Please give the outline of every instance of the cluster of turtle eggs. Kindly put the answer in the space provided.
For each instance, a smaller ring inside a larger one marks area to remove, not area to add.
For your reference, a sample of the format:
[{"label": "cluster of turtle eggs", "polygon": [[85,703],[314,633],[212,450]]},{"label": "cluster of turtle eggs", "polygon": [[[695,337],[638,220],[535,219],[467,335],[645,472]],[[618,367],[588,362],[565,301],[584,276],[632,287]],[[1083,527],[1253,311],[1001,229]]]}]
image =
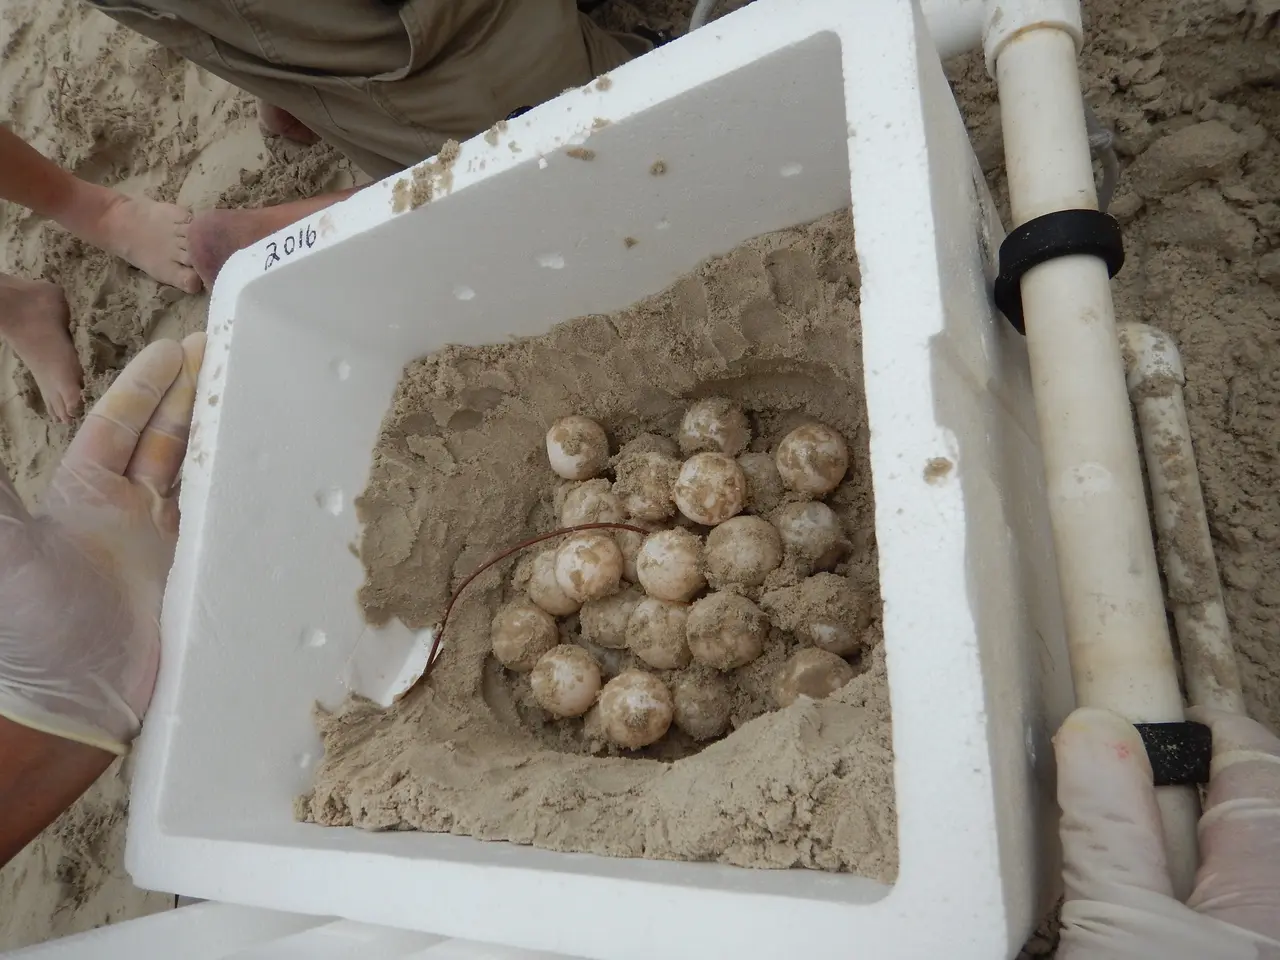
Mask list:
[{"label": "cluster of turtle eggs", "polygon": [[[779,670],[771,691],[779,707],[803,695],[820,698],[847,684],[855,672],[845,659],[863,644],[859,620],[866,605],[846,579],[829,573],[846,548],[839,519],[821,499],[836,489],[849,469],[845,438],[829,426],[810,421],[786,434],[773,454],[745,452],[752,436],[746,416],[723,397],[696,402],[684,415],[676,442],[648,433],[625,445],[613,462],[614,481],[603,476],[610,465],[609,444],[602,426],[586,417],[568,416],[554,423],[545,438],[551,470],[570,482],[559,498],[560,524],[626,523],[651,532],[605,529],[576,532],[535,556],[522,575],[523,596],[499,609],[492,622],[492,653],[508,670],[530,673],[530,690],[538,705],[557,718],[586,716],[586,733],[624,749],[638,749],[660,740],[673,723],[696,741],[715,738],[728,730],[732,705],[726,674],[759,658],[770,636],[770,616],[742,592],[759,587],[787,558],[812,574],[797,586],[800,610],[773,622],[793,631],[803,645]],[[669,682],[645,669],[627,668],[604,684],[598,658],[578,644],[562,644],[556,618],[578,615],[583,640],[601,650],[628,650],[644,665],[667,674]],[[806,599],[827,614],[805,615]],[[771,518],[742,513],[748,507]]]}]

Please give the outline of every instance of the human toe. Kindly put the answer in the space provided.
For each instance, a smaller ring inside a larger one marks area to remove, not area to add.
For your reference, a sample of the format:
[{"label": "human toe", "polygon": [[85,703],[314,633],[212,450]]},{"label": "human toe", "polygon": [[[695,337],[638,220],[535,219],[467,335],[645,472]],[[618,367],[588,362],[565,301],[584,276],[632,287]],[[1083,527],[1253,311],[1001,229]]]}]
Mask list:
[{"label": "human toe", "polygon": [[192,295],[200,293],[204,286],[203,282],[198,273],[189,264],[189,260],[184,260],[181,268],[176,272],[176,281],[173,285],[184,292]]}]

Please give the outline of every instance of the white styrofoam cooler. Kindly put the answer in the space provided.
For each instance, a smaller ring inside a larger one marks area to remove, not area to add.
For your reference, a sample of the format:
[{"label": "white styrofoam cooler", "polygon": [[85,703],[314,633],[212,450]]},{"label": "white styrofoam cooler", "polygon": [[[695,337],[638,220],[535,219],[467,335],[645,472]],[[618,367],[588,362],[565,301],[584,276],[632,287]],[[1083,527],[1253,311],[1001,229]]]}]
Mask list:
[{"label": "white styrofoam cooler", "polygon": [[[435,199],[413,211],[395,213],[395,178],[232,258],[213,293],[208,351],[182,497],[183,532],[163,614],[164,655],[158,690],[139,745],[127,863],[139,885],[210,899],[395,926],[594,958],[767,957],[998,957],[1016,951],[1049,891],[1054,864],[1050,735],[1071,701],[1024,344],[993,311],[988,291],[1000,228],[918,8],[900,0],[764,0],[511,122],[504,131],[467,142],[449,175],[434,174]],[[309,787],[320,748],[310,719],[313,700],[335,703],[350,689],[383,698],[421,641],[402,627],[375,632],[364,625],[354,599],[363,571],[347,547],[359,536],[351,499],[363,489],[377,430],[405,362],[450,343],[482,344],[540,332],[569,317],[616,310],[661,289],[702,260],[761,233],[810,220],[852,201],[862,282],[862,322],[900,830],[900,876],[892,888],[854,876],[570,855],[451,836],[328,829],[293,822],[292,798]],[[584,143],[596,154],[590,162],[565,152]]]},{"label": "white styrofoam cooler", "polygon": [[282,913],[243,906],[205,902],[107,926],[10,952],[0,952],[0,960],[155,960],[180,957],[184,960],[573,960],[557,955],[454,939],[419,932],[304,915]]}]

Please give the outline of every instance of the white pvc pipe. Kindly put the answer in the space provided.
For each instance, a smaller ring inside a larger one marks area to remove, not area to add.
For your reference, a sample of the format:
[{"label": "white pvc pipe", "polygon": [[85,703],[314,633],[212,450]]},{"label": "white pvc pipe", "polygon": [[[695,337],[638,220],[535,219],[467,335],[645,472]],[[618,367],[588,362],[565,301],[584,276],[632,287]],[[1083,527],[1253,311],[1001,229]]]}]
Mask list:
[{"label": "white pvc pipe", "polygon": [[[1027,272],[1020,284],[1072,671],[1078,703],[1110,709],[1134,722],[1180,721],[1184,719],[1117,338],[1107,267],[1096,257],[1080,255],[1054,259]],[[1050,27],[1022,29],[1001,22],[1006,35],[995,52],[1011,207],[1015,225],[1057,209],[1098,208],[1076,65],[1077,41],[1067,30]],[[1167,853],[1176,891],[1188,894],[1195,873],[1198,797],[1192,788],[1160,788],[1157,793],[1164,823]]]},{"label": "white pvc pipe", "polygon": [[1168,594],[1178,636],[1185,681],[1191,703],[1244,714],[1242,686],[1223,598],[1183,398],[1185,376],[1175,343],[1166,333],[1144,324],[1123,324],[1119,329],[1131,401],[1137,414]]},{"label": "white pvc pipe", "polygon": [[[984,26],[982,41],[985,61],[989,72],[995,78],[997,74],[997,62],[1005,44],[1025,32],[1050,30],[1064,32],[1072,38],[1077,53],[1083,44],[1083,27],[1080,0],[984,0],[983,22]],[[1079,97],[1078,80],[1073,92]]]},{"label": "white pvc pipe", "polygon": [[921,9],[940,58],[944,60],[956,55],[978,48],[982,44],[984,12],[984,0],[921,0]]}]

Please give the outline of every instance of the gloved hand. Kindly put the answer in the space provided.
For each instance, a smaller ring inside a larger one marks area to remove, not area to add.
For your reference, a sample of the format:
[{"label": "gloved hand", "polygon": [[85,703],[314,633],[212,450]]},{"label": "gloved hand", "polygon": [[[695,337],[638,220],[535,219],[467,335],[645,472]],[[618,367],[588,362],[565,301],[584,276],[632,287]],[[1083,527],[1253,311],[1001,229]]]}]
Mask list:
[{"label": "gloved hand", "polygon": [[1065,864],[1066,900],[1062,911],[1063,931],[1059,956],[1065,960],[1146,960],[1226,960],[1280,957],[1280,741],[1253,720],[1219,711],[1191,710],[1189,716],[1212,727],[1214,756],[1207,802],[1199,826],[1201,862],[1194,891],[1185,905],[1172,897],[1149,761],[1136,728],[1105,710],[1079,709],[1069,716],[1055,738]]},{"label": "gloved hand", "polygon": [[152,693],[159,661],[159,612],[179,528],[175,486],[186,449],[198,373],[204,350],[204,334],[196,334],[179,344],[173,341],[155,342],[139,353],[90,412],[55,473],[40,510],[30,515],[0,470],[0,714],[18,724],[121,754],[136,735]]}]

